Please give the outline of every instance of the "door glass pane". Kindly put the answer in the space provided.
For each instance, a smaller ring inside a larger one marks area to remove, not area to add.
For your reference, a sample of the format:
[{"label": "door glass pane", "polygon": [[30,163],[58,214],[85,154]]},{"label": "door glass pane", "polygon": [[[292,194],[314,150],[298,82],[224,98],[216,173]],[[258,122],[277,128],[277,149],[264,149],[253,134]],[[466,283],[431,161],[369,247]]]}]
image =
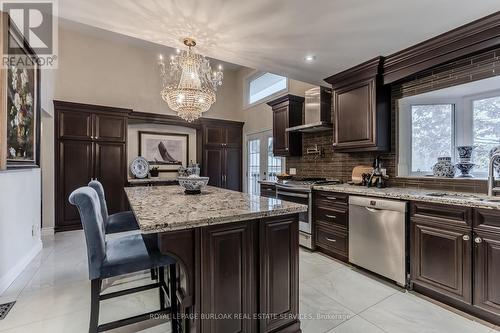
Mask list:
[{"label": "door glass pane", "polygon": [[273,137],[269,137],[268,139],[267,152],[267,158],[268,162],[267,169],[268,180],[274,181],[278,178],[276,178],[277,174],[281,173],[283,169],[283,158],[279,157],[274,157],[273,152]]},{"label": "door glass pane", "polygon": [[487,173],[488,171],[489,153],[492,148],[500,145],[500,96],[489,98],[473,101],[473,143],[476,147],[474,154],[475,172]]},{"label": "door glass pane", "polygon": [[453,134],[453,112],[454,108],[453,104],[431,104],[427,105],[411,105],[411,124],[412,128],[411,145],[411,172],[430,172],[438,157],[443,156],[452,156]]},{"label": "door glass pane", "polygon": [[259,138],[254,140],[249,140],[248,143],[248,193],[258,195],[260,194],[260,187],[258,182],[260,179],[260,142]]}]

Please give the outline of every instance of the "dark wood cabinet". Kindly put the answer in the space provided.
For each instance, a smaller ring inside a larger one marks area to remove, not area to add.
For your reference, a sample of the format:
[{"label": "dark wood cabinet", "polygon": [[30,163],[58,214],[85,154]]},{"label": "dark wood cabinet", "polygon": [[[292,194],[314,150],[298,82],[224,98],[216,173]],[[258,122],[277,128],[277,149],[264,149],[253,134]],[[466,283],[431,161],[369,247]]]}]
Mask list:
[{"label": "dark wood cabinet", "polygon": [[319,191],[314,191],[313,198],[313,231],[314,246],[321,252],[343,261],[348,262],[348,238],[349,234],[348,227],[348,195],[344,193],[340,193]]},{"label": "dark wood cabinet", "polygon": [[267,104],[272,107],[273,117],[273,154],[276,156],[302,156],[302,134],[299,132],[287,132],[286,128],[302,125],[304,117],[303,116],[304,98],[299,96],[291,95],[286,95],[275,100],[268,102]]},{"label": "dark wood cabinet", "polygon": [[205,120],[208,124],[202,125],[202,160],[202,175],[210,177],[209,185],[238,191],[242,191],[242,123],[218,121],[217,123],[213,121]]},{"label": "dark wood cabinet", "polygon": [[299,258],[298,239],[299,234],[298,225],[298,216],[293,217],[271,218],[263,219],[260,225],[260,306],[259,313],[275,314],[276,317],[268,317],[260,319],[260,332],[272,332],[277,329],[297,322],[297,317],[299,309],[297,290],[298,291]]},{"label": "dark wood cabinet", "polygon": [[201,280],[202,286],[202,307],[205,314],[242,314],[229,319],[208,319],[202,321],[202,332],[256,332],[256,322],[251,315],[256,312],[257,307],[255,293],[257,288],[256,281],[256,239],[255,231],[257,224],[252,221],[239,224],[220,225],[211,227],[203,228],[201,233],[202,251],[201,269],[205,274]]},{"label": "dark wood cabinet", "polygon": [[383,86],[382,72],[383,58],[377,57],[367,62],[330,77],[324,80],[332,85],[333,91],[332,97],[334,125],[333,141],[334,151],[345,152],[378,151],[388,151],[390,147],[390,99],[388,89]]},{"label": "dark wood cabinet", "polygon": [[69,194],[78,187],[86,186],[91,179],[95,178],[101,181],[106,192],[106,199],[109,213],[112,214],[124,210],[126,206],[126,200],[123,188],[126,183],[126,158],[127,116],[130,110],[108,107],[58,101],[54,101],[56,115],[55,132],[55,155],[56,177],[55,183],[56,195],[56,231],[72,230],[81,228],[79,215],[75,207],[68,202]]},{"label": "dark wood cabinet", "polygon": [[470,304],[472,295],[472,278],[471,274],[472,264],[472,245],[471,208],[428,203],[412,202],[411,207],[411,283],[415,289],[423,288],[463,303]]},{"label": "dark wood cabinet", "polygon": [[92,142],[80,140],[63,140],[58,143],[56,159],[56,189],[55,193],[56,205],[56,227],[57,231],[70,230],[80,225],[80,219],[78,211],[76,207],[68,203],[68,198],[72,191],[79,187],[88,183],[93,176],[94,168],[94,147]]},{"label": "dark wood cabinet", "polygon": [[109,212],[119,212],[125,210],[126,198],[125,193],[123,189],[124,185],[124,181],[127,177],[126,172],[127,168],[126,159],[126,145],[121,143],[111,142],[95,142],[95,161],[94,178],[98,179],[102,184],[106,192],[106,201]]}]

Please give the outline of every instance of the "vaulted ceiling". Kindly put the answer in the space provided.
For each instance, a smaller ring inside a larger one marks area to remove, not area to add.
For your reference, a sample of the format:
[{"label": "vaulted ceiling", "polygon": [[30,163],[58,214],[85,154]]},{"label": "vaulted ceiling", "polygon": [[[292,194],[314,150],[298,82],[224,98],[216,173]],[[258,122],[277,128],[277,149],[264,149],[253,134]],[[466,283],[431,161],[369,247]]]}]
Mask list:
[{"label": "vaulted ceiling", "polygon": [[[198,50],[208,56],[224,61],[283,75],[310,83],[323,83],[324,78],[376,56],[390,54],[479,18],[500,10],[500,2],[496,0],[279,0],[104,0],[59,0],[59,16],[85,24],[172,47],[182,47],[181,40],[186,36],[194,37],[198,43]],[[316,58],[310,63],[303,59],[310,54]]]}]

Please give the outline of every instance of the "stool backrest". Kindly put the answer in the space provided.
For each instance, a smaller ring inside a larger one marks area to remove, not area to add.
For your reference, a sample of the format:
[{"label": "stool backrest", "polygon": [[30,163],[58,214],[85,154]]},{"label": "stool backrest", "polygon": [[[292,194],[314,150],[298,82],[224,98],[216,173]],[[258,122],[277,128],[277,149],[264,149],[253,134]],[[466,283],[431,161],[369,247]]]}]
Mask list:
[{"label": "stool backrest", "polygon": [[103,219],[101,213],[101,208],[97,192],[92,187],[80,187],[72,192],[69,197],[69,202],[77,207],[82,223],[86,239],[88,259],[89,269],[89,278],[92,280],[100,277],[101,268],[106,256],[105,228]]},{"label": "stool backrest", "polygon": [[97,180],[93,180],[88,183],[88,186],[94,189],[97,193],[99,198],[101,210],[101,214],[105,223],[107,222],[108,218],[108,211],[106,202],[104,189],[101,183]]}]

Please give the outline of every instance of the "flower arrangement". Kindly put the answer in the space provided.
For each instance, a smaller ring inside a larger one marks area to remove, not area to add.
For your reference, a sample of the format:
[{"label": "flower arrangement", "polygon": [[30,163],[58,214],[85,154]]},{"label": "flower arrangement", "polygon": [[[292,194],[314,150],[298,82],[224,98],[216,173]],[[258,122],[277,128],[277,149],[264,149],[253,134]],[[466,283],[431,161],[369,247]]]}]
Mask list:
[{"label": "flower arrangement", "polygon": [[13,66],[8,71],[8,103],[7,107],[8,113],[8,159],[13,159],[30,160],[34,159],[34,124],[35,122],[33,94],[33,85],[30,81],[30,74],[27,69],[23,69]]}]

